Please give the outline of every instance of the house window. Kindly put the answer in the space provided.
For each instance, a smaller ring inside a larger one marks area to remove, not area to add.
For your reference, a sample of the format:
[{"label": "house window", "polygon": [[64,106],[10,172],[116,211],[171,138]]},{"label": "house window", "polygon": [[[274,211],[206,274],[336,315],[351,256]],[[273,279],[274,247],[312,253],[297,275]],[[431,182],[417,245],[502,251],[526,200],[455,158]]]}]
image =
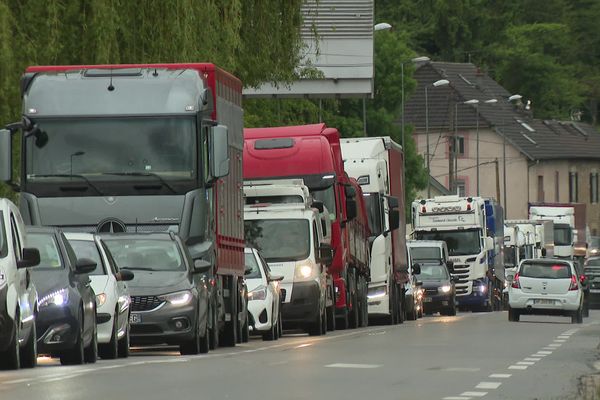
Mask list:
[{"label": "house window", "polygon": [[577,172],[569,172],[569,202],[577,202],[578,200],[578,176]]},{"label": "house window", "polygon": [[544,198],[543,181],[543,177],[544,176],[540,175],[538,177],[538,184],[537,189],[538,195],[537,193],[538,202],[544,202]]},{"label": "house window", "polygon": [[464,156],[465,152],[465,141],[464,137],[460,136],[454,136],[451,138],[450,145],[450,152],[453,152],[455,148],[452,144],[454,143],[456,147],[456,152],[455,154],[459,156]]},{"label": "house window", "polygon": [[559,190],[559,172],[557,171],[555,171],[555,201],[558,202],[560,201]]},{"label": "house window", "polygon": [[598,174],[597,172],[593,172],[591,173],[590,174],[590,202],[593,203],[598,203]]},{"label": "house window", "polygon": [[466,195],[466,184],[464,180],[456,180],[455,183],[456,193],[457,193],[459,197],[465,197]]}]

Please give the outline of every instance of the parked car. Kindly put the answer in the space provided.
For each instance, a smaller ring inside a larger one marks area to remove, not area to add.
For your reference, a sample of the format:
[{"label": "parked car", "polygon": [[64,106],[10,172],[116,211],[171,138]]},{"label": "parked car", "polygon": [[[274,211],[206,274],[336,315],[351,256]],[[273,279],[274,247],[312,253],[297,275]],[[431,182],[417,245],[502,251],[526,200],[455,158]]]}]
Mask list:
[{"label": "parked car", "polygon": [[96,296],[98,335],[98,350],[101,358],[111,359],[129,356],[130,328],[129,323],[130,305],[131,301],[126,281],[132,280],[134,276],[133,272],[125,269],[119,270],[112,256],[97,235],[85,233],[68,233],[64,233],[73,248],[77,257],[90,259],[96,261],[96,269],[90,273],[91,284]]},{"label": "parked car", "polygon": [[256,249],[247,247],[245,248],[246,282],[248,289],[248,315],[250,328],[253,333],[257,333],[262,335],[263,340],[276,340],[282,335],[281,301],[279,285],[284,276],[273,276],[267,263]]},{"label": "parked car", "polygon": [[521,261],[514,277],[508,277],[512,284],[509,288],[509,307],[508,320],[518,322],[522,314],[560,315],[570,316],[572,323],[583,323],[583,291],[573,262],[569,260],[549,259],[528,259]]},{"label": "parked car", "polygon": [[36,349],[36,332],[37,292],[35,286],[29,277],[30,272],[26,268],[35,266],[39,264],[39,253],[37,249],[25,247],[26,239],[25,227],[18,209],[13,203],[6,199],[0,199],[0,369],[17,369],[21,367],[35,367],[37,358]]},{"label": "parked car", "polygon": [[134,270],[135,278],[128,284],[132,301],[130,318],[131,328],[130,336],[132,344],[160,344],[179,345],[181,355],[204,353],[208,352],[210,343],[209,324],[209,294],[207,273],[210,268],[210,263],[200,260],[193,262],[187,248],[175,233],[151,233],[103,235],[101,240],[105,243],[120,269]]},{"label": "parked car", "polygon": [[459,279],[451,275],[445,263],[441,260],[432,260],[412,265],[413,270],[422,284],[423,296],[423,310],[425,314],[432,314],[438,311],[441,315],[456,316],[456,293],[455,282]]},{"label": "parked car", "polygon": [[31,271],[31,277],[38,291],[37,346],[39,354],[47,354],[53,357],[59,357],[62,365],[93,363],[97,360],[97,334],[95,293],[92,288],[89,276],[96,268],[96,262],[86,258],[78,259],[62,231],[58,228],[42,227],[27,227],[27,245],[39,249],[40,263],[39,267]]},{"label": "parked car", "polygon": [[593,257],[589,257],[586,261],[584,265],[584,274],[586,278],[589,289],[589,300],[588,302],[589,308],[600,308],[600,256]]}]

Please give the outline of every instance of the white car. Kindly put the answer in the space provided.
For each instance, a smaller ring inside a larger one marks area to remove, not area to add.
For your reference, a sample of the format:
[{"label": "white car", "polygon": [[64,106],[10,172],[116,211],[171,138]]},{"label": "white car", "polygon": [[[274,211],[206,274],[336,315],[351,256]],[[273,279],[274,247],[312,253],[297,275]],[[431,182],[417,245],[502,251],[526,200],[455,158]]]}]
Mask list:
[{"label": "white car", "polygon": [[508,277],[511,282],[508,292],[509,311],[508,315],[509,321],[519,321],[520,315],[525,314],[558,315],[570,316],[573,323],[583,323],[583,291],[575,267],[571,261],[555,259],[528,259],[521,262],[514,277]]},{"label": "white car", "polygon": [[96,270],[89,274],[91,285],[96,295],[97,313],[97,322],[98,352],[101,358],[112,359],[119,357],[127,357],[129,353],[129,334],[130,330],[129,319],[131,301],[126,281],[133,279],[133,273],[128,270],[119,270],[110,253],[98,236],[86,233],[65,233],[78,258],[88,258],[97,262]]},{"label": "white car", "polygon": [[281,276],[272,276],[268,265],[257,250],[253,248],[245,248],[245,257],[246,273],[245,277],[248,290],[248,312],[250,321],[249,326],[251,332],[262,334],[263,340],[277,340],[282,333],[281,304],[279,282],[284,278]]}]

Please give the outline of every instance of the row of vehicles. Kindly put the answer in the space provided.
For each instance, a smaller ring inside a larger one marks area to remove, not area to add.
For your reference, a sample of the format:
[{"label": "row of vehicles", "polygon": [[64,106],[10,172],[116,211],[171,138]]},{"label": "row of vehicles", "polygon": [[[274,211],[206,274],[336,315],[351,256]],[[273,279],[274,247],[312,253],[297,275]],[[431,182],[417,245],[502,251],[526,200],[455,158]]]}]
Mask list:
[{"label": "row of vehicles", "polygon": [[[412,289],[404,233],[402,149],[388,137],[341,140],[339,131],[321,124],[291,127],[243,129],[242,88],[240,80],[210,63],[80,66],[40,66],[28,68],[21,81],[22,119],[0,130],[0,178],[19,192],[19,207],[24,225],[34,226],[30,235],[38,251],[21,249],[13,259],[22,267],[14,270],[26,277],[62,269],[65,276],[83,286],[82,293],[93,286],[93,298],[72,294],[65,285],[50,292],[40,291],[42,298],[16,307],[13,298],[8,316],[0,321],[2,329],[14,322],[19,327],[19,335],[26,336],[38,319],[42,302],[52,309],[79,298],[81,315],[87,316],[92,309],[97,317],[52,327],[33,341],[37,348],[70,363],[95,359],[96,350],[107,359],[125,354],[129,343],[177,343],[183,355],[204,352],[221,345],[230,346],[247,339],[250,331],[261,332],[266,339],[278,337],[284,327],[297,327],[317,336],[329,330],[365,326],[372,317],[385,317],[390,324],[402,322],[407,314],[406,294]],[[20,176],[13,177],[13,137],[20,139]],[[76,351],[43,347],[66,339],[75,336]],[[38,255],[42,255],[40,266],[28,271]],[[62,268],[54,267],[58,255]],[[271,298],[270,309],[262,306]],[[21,337],[19,345],[30,342]]]}]

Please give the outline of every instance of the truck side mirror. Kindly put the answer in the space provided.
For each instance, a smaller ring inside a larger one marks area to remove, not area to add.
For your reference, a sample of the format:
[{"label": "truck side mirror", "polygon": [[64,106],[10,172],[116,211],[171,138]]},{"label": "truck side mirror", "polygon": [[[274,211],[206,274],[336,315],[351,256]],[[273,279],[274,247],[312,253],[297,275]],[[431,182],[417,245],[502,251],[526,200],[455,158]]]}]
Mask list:
[{"label": "truck side mirror", "polygon": [[330,244],[325,243],[321,243],[319,246],[318,251],[318,262],[326,265],[330,265],[332,263],[334,255],[333,249]]},{"label": "truck side mirror", "polygon": [[12,153],[11,132],[5,128],[0,131],[0,180],[4,182],[10,182],[12,179]]},{"label": "truck side mirror", "polygon": [[419,263],[416,263],[412,265],[412,273],[416,275],[419,275],[421,272],[421,268]]},{"label": "truck side mirror", "polygon": [[357,217],[357,207],[356,200],[351,198],[346,198],[346,203],[347,221],[349,221]]},{"label": "truck side mirror", "polygon": [[323,213],[324,211],[324,206],[323,202],[319,201],[313,201],[313,204],[312,202],[311,207],[316,209],[320,212],[318,213]]},{"label": "truck side mirror", "polygon": [[454,262],[450,260],[449,259],[446,263],[446,265],[450,273],[453,273],[454,271]]},{"label": "truck side mirror", "polygon": [[210,128],[210,134],[209,142],[210,150],[210,175],[214,178],[220,178],[228,175],[229,173],[230,161],[228,153],[228,128],[223,125],[218,125]]},{"label": "truck side mirror", "polygon": [[485,247],[485,249],[483,250],[489,251],[494,250],[494,241],[492,237],[485,237],[484,243]]},{"label": "truck side mirror", "polygon": [[388,220],[389,218],[389,229],[392,230],[398,229],[400,225],[400,215],[399,211],[396,207],[395,209],[391,209],[390,208]]}]

